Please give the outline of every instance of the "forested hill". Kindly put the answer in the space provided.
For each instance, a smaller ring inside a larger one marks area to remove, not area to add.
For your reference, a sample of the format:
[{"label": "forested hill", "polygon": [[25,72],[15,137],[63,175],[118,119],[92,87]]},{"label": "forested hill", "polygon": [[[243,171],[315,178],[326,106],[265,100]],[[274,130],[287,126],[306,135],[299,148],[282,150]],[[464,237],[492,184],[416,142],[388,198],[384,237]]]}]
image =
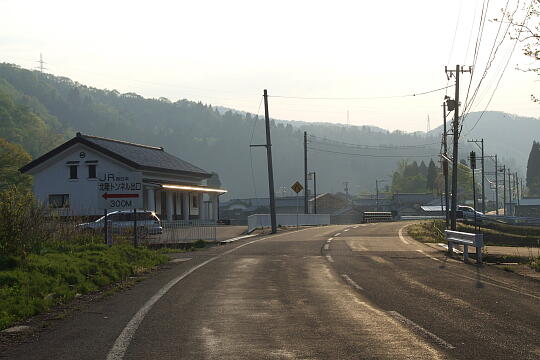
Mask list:
[{"label": "forested hill", "polygon": [[[228,189],[230,197],[266,196],[267,192],[266,173],[266,158],[264,148],[255,148],[250,151],[249,144],[264,144],[264,128],[262,119],[256,120],[253,115],[233,111],[221,112],[209,105],[183,100],[173,102],[165,98],[147,99],[133,93],[121,94],[117,91],[96,89],[65,78],[23,69],[11,64],[0,64],[0,137],[23,146],[34,158],[74,135],[78,131],[85,133],[164,147],[167,151],[210,171],[215,171],[220,175],[222,186]],[[317,172],[318,191],[343,191],[343,183],[348,182],[351,193],[374,190],[375,179],[385,178],[389,180],[400,158],[429,162],[431,156],[436,161],[440,141],[438,135],[408,134],[400,132],[373,131],[369,126],[362,127],[328,124],[292,123],[272,121],[272,135],[275,182],[276,190],[288,189],[294,181],[303,179],[303,130],[316,137],[310,137],[309,170]],[[363,144],[362,148],[343,143]],[[328,139],[337,140],[344,143],[332,142]]]}]

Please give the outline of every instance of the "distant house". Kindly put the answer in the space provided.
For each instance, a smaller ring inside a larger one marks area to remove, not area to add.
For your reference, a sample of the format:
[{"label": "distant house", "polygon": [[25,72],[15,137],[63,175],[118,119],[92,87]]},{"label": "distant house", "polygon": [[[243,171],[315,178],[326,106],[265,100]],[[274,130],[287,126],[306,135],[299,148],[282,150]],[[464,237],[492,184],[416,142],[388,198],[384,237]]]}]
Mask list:
[{"label": "distant house", "polygon": [[[270,212],[269,203],[269,198],[244,198],[242,199],[233,199],[220,203],[220,217],[224,219],[229,219],[236,224],[243,224],[247,223],[247,216],[255,214],[266,214]],[[283,197],[275,197],[276,208],[276,212],[282,214],[295,214],[298,210],[299,214],[304,212],[304,207],[303,196],[287,196]]]},{"label": "distant house", "polygon": [[38,200],[54,209],[61,215],[83,216],[103,214],[98,197],[98,175],[105,172],[135,172],[141,174],[143,190],[143,209],[154,211],[164,220],[187,220],[191,219],[218,220],[218,196],[227,190],[206,187],[203,182],[211,177],[210,173],[177,157],[166,152],[163,148],[77,133],[75,137],[24,166],[19,171],[35,176],[33,190]]},{"label": "distant house", "polygon": [[514,203],[515,213],[516,216],[529,217],[540,217],[540,198],[523,198],[519,200],[519,205],[515,204]]}]

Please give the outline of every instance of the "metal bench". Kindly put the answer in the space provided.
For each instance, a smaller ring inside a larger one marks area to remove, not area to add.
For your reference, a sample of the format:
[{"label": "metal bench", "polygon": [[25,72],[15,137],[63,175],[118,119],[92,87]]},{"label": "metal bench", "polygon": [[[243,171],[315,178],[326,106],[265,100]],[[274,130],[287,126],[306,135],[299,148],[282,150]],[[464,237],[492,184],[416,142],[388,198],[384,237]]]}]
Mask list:
[{"label": "metal bench", "polygon": [[482,249],[484,245],[483,240],[483,234],[479,234],[460,232],[459,231],[445,230],[445,238],[448,244],[448,251],[451,255],[453,251],[453,245],[454,243],[463,245],[464,249],[463,251],[464,261],[468,261],[468,246],[472,246],[476,248],[476,263],[482,263]]}]

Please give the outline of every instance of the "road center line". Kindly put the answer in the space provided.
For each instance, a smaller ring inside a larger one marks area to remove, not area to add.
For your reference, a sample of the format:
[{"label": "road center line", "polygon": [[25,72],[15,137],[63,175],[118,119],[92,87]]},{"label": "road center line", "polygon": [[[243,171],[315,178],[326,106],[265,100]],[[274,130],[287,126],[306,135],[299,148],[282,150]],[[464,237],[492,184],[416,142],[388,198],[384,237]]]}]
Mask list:
[{"label": "road center line", "polygon": [[326,259],[330,262],[333,263],[334,261],[331,255],[326,255]]},{"label": "road center line", "polygon": [[336,233],[334,236],[336,237],[342,234],[340,233]]},{"label": "road center line", "polygon": [[[291,234],[291,232],[265,237],[245,243],[211,258],[191,268],[179,276],[171,280],[150,298],[137,312],[126,325],[115,341],[107,356],[106,360],[122,360],[132,340],[135,333],[147,314],[158,300],[162,297],[173,287],[179,282],[200,268],[243,247],[254,243],[273,238]],[[296,233],[311,229],[303,229],[295,232]],[[333,262],[330,256],[329,262]]]},{"label": "road center line", "polygon": [[365,290],[353,280],[346,274],[342,274],[341,276],[352,286],[358,290]]},{"label": "road center line", "polygon": [[349,229],[345,229],[342,231],[346,232],[350,230]]},{"label": "road center line", "polygon": [[409,327],[414,329],[426,336],[430,338],[438,344],[448,349],[455,349],[455,347],[449,343],[417,324],[411,320],[402,315],[396,311],[387,311],[390,315],[400,322],[408,326]]},{"label": "road center line", "polygon": [[400,228],[398,232],[399,238],[402,242],[408,245],[410,245],[410,243],[404,238],[403,234],[403,230],[405,227],[405,226],[401,228]]}]

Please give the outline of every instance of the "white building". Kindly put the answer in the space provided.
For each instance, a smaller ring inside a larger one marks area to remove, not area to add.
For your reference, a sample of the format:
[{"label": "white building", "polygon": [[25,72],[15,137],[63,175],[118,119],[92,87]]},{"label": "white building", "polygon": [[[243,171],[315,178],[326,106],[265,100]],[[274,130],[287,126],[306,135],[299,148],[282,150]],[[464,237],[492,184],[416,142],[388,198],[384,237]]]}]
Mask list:
[{"label": "white building", "polygon": [[203,184],[212,174],[164,151],[163,147],[155,147],[77,133],[75,137],[21,168],[20,172],[35,176],[33,190],[38,200],[56,210],[62,215],[82,216],[103,214],[98,197],[98,175],[105,172],[113,173],[140,172],[143,182],[143,210],[155,211],[163,220],[218,220],[218,196],[226,192],[226,190],[209,188]]}]

